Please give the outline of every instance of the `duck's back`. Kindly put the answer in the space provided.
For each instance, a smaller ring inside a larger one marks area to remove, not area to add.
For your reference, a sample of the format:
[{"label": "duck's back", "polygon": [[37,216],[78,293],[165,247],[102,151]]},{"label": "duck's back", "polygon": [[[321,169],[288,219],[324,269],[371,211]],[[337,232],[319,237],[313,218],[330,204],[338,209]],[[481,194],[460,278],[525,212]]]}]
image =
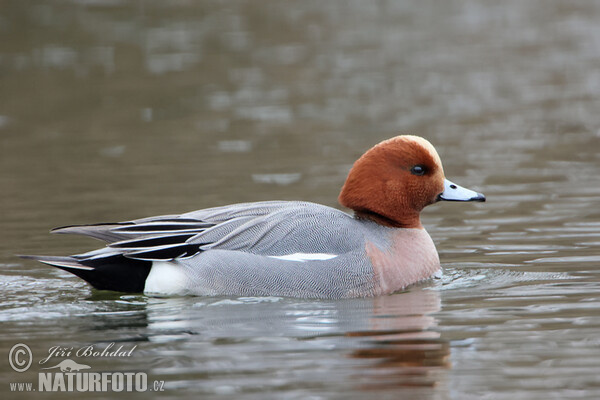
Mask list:
[{"label": "duck's back", "polygon": [[145,292],[155,294],[235,295],[260,296],[266,295],[320,298],[339,298],[375,295],[375,285],[372,266],[365,253],[366,238],[377,234],[349,215],[333,208],[306,202],[267,202],[261,203],[243,204],[185,214],[183,218],[198,218],[218,223],[193,239],[198,243],[205,243],[200,254],[194,257],[176,260],[177,269],[173,269],[173,263],[154,265],[146,283]]}]

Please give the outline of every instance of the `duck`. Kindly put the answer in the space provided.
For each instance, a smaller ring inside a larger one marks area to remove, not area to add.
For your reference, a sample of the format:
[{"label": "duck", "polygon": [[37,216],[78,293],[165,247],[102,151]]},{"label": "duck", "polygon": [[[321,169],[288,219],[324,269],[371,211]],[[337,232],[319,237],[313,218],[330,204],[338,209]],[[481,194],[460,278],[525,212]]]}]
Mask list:
[{"label": "duck", "polygon": [[96,289],[156,296],[266,296],[327,299],[370,297],[392,294],[441,273],[441,264],[434,242],[421,223],[420,214],[424,207],[441,201],[482,202],[486,200],[483,194],[460,186],[446,179],[439,155],[431,143],[420,136],[401,135],[382,141],[367,151],[352,165],[338,198],[340,205],[352,210],[352,214],[327,206],[305,201],[265,201],[227,205],[179,214],[164,215],[121,222],[66,226],[53,229],[53,233],[86,235],[107,242],[103,248],[70,256],[23,256],[67,271],[83,279]]}]

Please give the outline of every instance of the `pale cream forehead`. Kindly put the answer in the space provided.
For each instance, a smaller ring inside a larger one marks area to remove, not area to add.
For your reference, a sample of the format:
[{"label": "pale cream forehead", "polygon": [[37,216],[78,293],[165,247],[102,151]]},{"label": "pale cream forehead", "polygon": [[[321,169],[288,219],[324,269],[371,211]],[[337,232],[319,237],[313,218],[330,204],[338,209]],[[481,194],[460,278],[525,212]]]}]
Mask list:
[{"label": "pale cream forehead", "polygon": [[427,140],[421,137],[412,135],[402,135],[388,140],[395,140],[400,139],[417,143],[419,145],[426,151],[430,154],[433,159],[439,166],[443,170],[442,162],[436,150],[432,144]]},{"label": "pale cream forehead", "polygon": [[424,149],[430,153],[432,157],[440,166],[441,168],[442,164],[442,163],[440,158],[434,146],[427,140],[421,137],[412,135],[405,135],[406,138],[410,140],[414,141],[421,145]]}]

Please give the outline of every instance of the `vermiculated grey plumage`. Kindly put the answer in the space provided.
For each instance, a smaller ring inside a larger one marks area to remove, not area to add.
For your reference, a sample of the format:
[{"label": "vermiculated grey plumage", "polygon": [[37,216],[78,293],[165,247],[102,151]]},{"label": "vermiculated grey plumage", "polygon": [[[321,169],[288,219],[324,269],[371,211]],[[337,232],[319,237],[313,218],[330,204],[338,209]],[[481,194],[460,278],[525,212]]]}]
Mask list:
[{"label": "vermiculated grey plumage", "polygon": [[[102,261],[113,262],[118,259],[122,268],[127,268],[127,263],[122,261],[119,256],[136,261],[171,261],[189,276],[189,285],[184,289],[191,294],[210,295],[275,295],[301,297],[353,297],[359,295],[371,295],[374,287],[372,266],[355,249],[363,249],[366,238],[356,233],[361,231],[358,221],[348,214],[332,208],[308,202],[269,201],[271,202],[246,203],[213,208],[177,215],[167,215],[112,224],[103,224],[60,228],[55,232],[80,234],[102,239],[108,242],[107,247],[66,258],[35,257],[41,261],[58,266],[86,279],[81,270],[92,265],[97,270]],[[320,253],[332,255],[330,260],[306,261],[282,260],[274,257],[290,255],[295,253]],[[387,228],[371,223],[368,240],[385,245]]]}]

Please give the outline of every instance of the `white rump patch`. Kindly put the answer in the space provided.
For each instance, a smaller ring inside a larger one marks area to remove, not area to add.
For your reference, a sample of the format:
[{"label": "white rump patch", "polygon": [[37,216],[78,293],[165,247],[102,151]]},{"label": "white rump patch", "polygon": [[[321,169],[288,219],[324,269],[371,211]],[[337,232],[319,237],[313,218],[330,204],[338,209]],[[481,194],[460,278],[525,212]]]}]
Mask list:
[{"label": "white rump patch", "polygon": [[287,261],[298,261],[303,262],[317,260],[327,260],[332,259],[338,256],[333,254],[319,253],[295,253],[287,255],[279,256],[267,256],[272,258],[279,259]]},{"label": "white rump patch", "polygon": [[164,296],[179,295],[184,295],[188,293],[186,283],[188,282],[188,278],[185,274],[182,267],[172,262],[162,261],[154,261],[152,265],[151,269],[145,283],[144,294],[149,295],[160,295]]}]

